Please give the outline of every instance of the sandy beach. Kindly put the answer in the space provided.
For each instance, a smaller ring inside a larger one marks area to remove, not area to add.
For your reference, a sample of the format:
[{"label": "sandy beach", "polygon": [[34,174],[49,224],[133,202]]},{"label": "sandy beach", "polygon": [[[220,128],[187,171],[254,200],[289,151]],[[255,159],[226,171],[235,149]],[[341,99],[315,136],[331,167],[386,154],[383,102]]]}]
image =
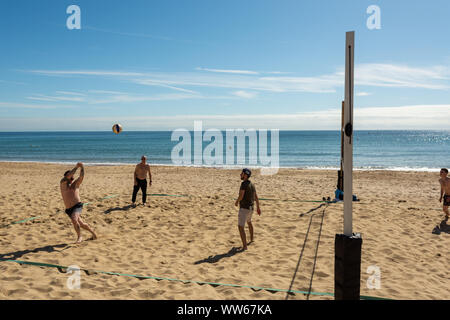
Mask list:
[{"label": "sandy beach", "polygon": [[[254,214],[255,240],[244,253],[237,250],[241,245],[237,225],[237,209],[234,205],[240,183],[239,170],[223,170],[210,168],[152,167],[153,185],[147,193],[159,195],[149,197],[148,207],[130,208],[134,166],[87,166],[85,178],[80,191],[82,201],[89,203],[84,207],[82,216],[98,233],[98,240],[88,240],[89,232],[82,231],[85,241],[75,246],[75,233],[64,208],[58,184],[64,172],[74,167],[67,164],[0,163],[0,258],[68,266],[76,265],[83,269],[115,272],[124,274],[239,285],[244,287],[215,286],[165,280],[141,279],[124,276],[81,272],[80,289],[68,289],[67,284],[69,274],[50,268],[0,261],[0,299],[250,299],[275,300],[333,299],[333,297],[255,290],[244,286],[328,293],[334,293],[334,237],[343,229],[343,203],[300,202],[280,200],[320,200],[324,197],[334,197],[336,171],[282,169],[274,176],[262,176],[256,169],[252,178],[260,198],[277,199],[261,201],[262,216]],[[356,171],[354,175],[354,193],[361,199],[353,207],[353,231],[362,233],[361,295],[395,299],[450,299],[449,251],[450,235],[439,200],[439,173],[378,171]],[[367,289],[368,266],[377,266],[381,273],[381,289]],[[439,234],[431,233],[437,225],[443,231]],[[22,223],[11,224],[32,217],[39,217]]]}]

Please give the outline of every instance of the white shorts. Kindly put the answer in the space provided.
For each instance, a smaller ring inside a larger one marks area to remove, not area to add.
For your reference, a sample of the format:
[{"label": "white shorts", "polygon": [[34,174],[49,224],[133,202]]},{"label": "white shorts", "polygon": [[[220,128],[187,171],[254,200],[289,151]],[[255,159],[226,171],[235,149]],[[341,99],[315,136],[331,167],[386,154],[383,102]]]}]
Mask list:
[{"label": "white shorts", "polygon": [[238,218],[238,225],[242,227],[244,227],[246,222],[251,222],[253,211],[253,207],[250,207],[250,209],[241,208],[239,209]]}]

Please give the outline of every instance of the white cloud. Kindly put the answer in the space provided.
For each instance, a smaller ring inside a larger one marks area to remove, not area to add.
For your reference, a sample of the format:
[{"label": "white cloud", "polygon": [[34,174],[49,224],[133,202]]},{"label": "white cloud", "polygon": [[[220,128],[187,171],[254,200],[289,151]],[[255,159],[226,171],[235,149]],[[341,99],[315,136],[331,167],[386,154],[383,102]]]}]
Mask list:
[{"label": "white cloud", "polygon": [[97,104],[128,103],[137,102],[154,101],[174,100],[195,99],[199,99],[203,96],[188,94],[162,94],[150,96],[133,95],[125,94],[119,95],[113,95],[103,98],[89,99],[88,104]]},{"label": "white cloud", "polygon": [[71,76],[75,75],[82,76],[102,76],[130,77],[141,76],[145,75],[144,73],[130,72],[113,71],[91,70],[29,70],[28,72],[36,74],[51,76]]},{"label": "white cloud", "polygon": [[85,96],[85,94],[77,92],[67,91],[56,91],[57,94],[68,95],[83,96]]},{"label": "white cloud", "polygon": [[[147,73],[114,71],[78,70],[31,70],[32,73],[50,76],[94,76],[116,78],[141,85],[158,86],[189,93],[198,93],[184,87],[202,87],[235,89],[244,91],[289,92],[333,93],[344,86],[344,72],[342,67],[328,74],[312,76],[284,76],[274,73],[270,76],[261,76],[260,72],[244,70],[230,70],[197,68],[198,71],[210,71],[206,72],[178,72],[174,73],[162,72]],[[355,66],[355,86],[403,88],[416,88],[438,90],[450,90],[450,68],[446,66],[414,67],[397,64],[368,63]]]},{"label": "white cloud", "polygon": [[[193,91],[187,90],[178,90],[186,93],[155,94],[153,95],[142,95],[130,93],[113,91],[95,90],[89,90],[85,93],[76,93],[64,91],[56,91],[61,95],[46,95],[38,94],[26,98],[30,100],[43,101],[56,103],[67,102],[82,102],[86,104],[97,104],[128,103],[137,102],[154,101],[173,100],[196,99],[212,98],[210,97],[205,97]],[[215,98],[226,98],[224,97],[212,97]]]},{"label": "white cloud", "polygon": [[51,105],[31,104],[16,103],[4,102],[0,102],[0,108],[4,108],[21,109],[53,109],[70,108],[74,108],[71,106]]},{"label": "white cloud", "polygon": [[203,68],[199,67],[195,70],[212,72],[219,73],[225,73],[238,74],[257,75],[260,73],[258,72],[246,70],[239,70],[221,69],[217,69]]},{"label": "white cloud", "polygon": [[[179,128],[192,129],[194,121],[203,121],[203,127],[220,129],[235,128],[274,129],[287,130],[339,130],[341,119],[341,109],[334,108],[320,111],[285,114],[275,114],[203,115],[147,116],[120,116],[72,118],[0,118],[0,126],[4,131],[25,130],[110,130],[111,124],[119,122],[123,125],[125,130],[171,130]],[[414,105],[416,106],[355,108],[354,121],[355,130],[449,130],[448,120],[450,116],[450,105]]]},{"label": "white cloud", "polygon": [[240,90],[232,93],[234,95],[240,98],[249,99],[255,98],[257,95],[258,94],[254,92],[242,91],[244,90]]},{"label": "white cloud", "polygon": [[105,29],[98,28],[89,26],[83,26],[83,29],[86,29],[94,31],[107,33],[125,36],[135,37],[150,38],[161,40],[172,41],[179,41],[168,37],[158,36],[150,34],[136,33],[125,32],[121,32]]},{"label": "white cloud", "polygon": [[67,96],[50,96],[42,95],[38,94],[40,95],[30,96],[32,97],[27,97],[27,99],[32,100],[44,101],[53,102],[67,101],[74,102],[81,102],[85,101],[85,98],[78,96],[71,95]]},{"label": "white cloud", "polygon": [[24,85],[27,83],[13,81],[3,80],[0,79],[0,83],[16,84],[17,85]]},{"label": "white cloud", "polygon": [[355,69],[355,84],[368,86],[391,87],[420,88],[426,89],[445,90],[450,89],[450,68],[444,66],[416,67],[412,67],[404,65],[382,64],[373,63],[371,64],[364,64],[358,65]]},{"label": "white cloud", "polygon": [[364,92],[358,92],[357,91],[356,96],[368,96],[372,95],[372,93]]}]

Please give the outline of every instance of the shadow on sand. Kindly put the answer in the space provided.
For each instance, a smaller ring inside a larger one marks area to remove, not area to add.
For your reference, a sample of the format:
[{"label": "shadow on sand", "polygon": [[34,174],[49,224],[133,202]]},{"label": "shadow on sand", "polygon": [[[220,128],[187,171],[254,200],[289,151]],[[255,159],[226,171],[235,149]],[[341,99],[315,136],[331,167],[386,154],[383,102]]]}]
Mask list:
[{"label": "shadow on sand", "polygon": [[299,217],[301,217],[317,210],[323,207],[324,206],[329,205],[325,203],[323,203],[318,206],[309,210],[308,212],[300,214]]},{"label": "shadow on sand", "polygon": [[448,225],[448,218],[447,218],[442,221],[441,221],[440,225],[435,225],[437,226],[433,229],[432,233],[438,235],[442,233],[442,232],[450,234],[450,225]]},{"label": "shadow on sand", "polygon": [[127,211],[132,208],[133,208],[133,205],[128,205],[121,207],[117,207],[108,209],[103,213],[108,214],[114,211]]},{"label": "shadow on sand", "polygon": [[68,244],[64,243],[65,244],[50,245],[33,249],[31,250],[25,250],[13,252],[2,254],[0,254],[0,260],[16,260],[29,253],[46,252],[50,253],[53,252],[59,252],[63,250],[56,250],[56,248],[65,248],[69,246]]},{"label": "shadow on sand", "polygon": [[203,263],[216,263],[222,259],[227,257],[231,257],[238,253],[239,253],[243,252],[242,248],[234,247],[231,249],[226,253],[213,256],[209,256],[209,257],[202,260],[197,261],[194,263],[195,265]]}]

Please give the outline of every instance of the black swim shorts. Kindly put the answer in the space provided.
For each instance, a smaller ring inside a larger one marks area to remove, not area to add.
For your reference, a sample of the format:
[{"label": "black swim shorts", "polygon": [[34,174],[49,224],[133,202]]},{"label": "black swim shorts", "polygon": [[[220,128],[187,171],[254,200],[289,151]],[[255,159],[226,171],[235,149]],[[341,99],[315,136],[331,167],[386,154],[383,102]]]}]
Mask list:
[{"label": "black swim shorts", "polygon": [[78,203],[72,207],[65,210],[65,212],[70,218],[72,214],[73,213],[79,212],[81,213],[83,205],[84,204],[80,202]]},{"label": "black swim shorts", "polygon": [[450,206],[450,195],[444,195],[444,203],[443,201],[444,206]]}]

